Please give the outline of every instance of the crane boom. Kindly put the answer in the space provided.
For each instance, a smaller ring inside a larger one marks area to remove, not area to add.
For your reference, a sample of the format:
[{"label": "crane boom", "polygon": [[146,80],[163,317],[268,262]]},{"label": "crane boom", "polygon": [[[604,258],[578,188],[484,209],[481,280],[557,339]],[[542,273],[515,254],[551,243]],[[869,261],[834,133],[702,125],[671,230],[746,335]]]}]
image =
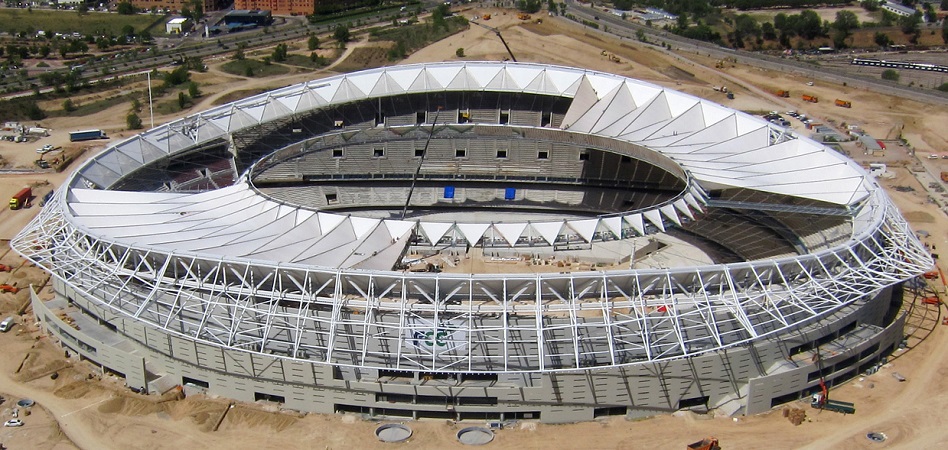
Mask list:
[{"label": "crane boom", "polygon": [[481,23],[476,21],[472,21],[476,24],[491,31],[496,34],[504,46],[510,56],[510,58],[513,62],[517,62],[517,60],[509,46],[498,29]]}]

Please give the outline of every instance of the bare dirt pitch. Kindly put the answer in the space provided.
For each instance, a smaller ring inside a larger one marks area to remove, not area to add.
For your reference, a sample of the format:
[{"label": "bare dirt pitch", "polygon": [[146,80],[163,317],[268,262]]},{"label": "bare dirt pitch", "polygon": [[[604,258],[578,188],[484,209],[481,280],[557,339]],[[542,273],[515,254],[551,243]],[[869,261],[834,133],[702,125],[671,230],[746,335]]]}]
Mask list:
[{"label": "bare dirt pitch", "polygon": [[[227,400],[194,396],[183,400],[130,393],[118,377],[104,375],[87,362],[64,358],[63,350],[39,335],[28,311],[14,330],[0,336],[6,358],[0,358],[0,390],[8,400],[0,405],[0,420],[9,419],[13,400],[27,396],[37,401],[23,428],[0,428],[0,440],[10,448],[57,449],[304,448],[332,449],[392,448],[375,439],[376,424],[350,415],[308,415],[277,411],[274,405],[239,404],[231,409]],[[852,449],[871,448],[934,448],[948,440],[939,411],[948,399],[948,334],[937,309],[920,307],[913,311],[907,331],[912,333],[909,351],[898,351],[887,366],[871,376],[859,378],[831,392],[833,398],[855,402],[858,413],[850,416],[814,410],[800,401],[759,416],[732,418],[681,413],[632,422],[617,418],[586,423],[554,426],[525,422],[498,432],[491,448],[581,448],[585,449],[678,448],[707,436],[717,436],[726,449],[775,448]],[[734,64],[715,70],[715,62],[694,54],[677,55],[652,46],[610,39],[566,21],[545,17],[544,24],[520,24],[514,13],[493,9],[474,9],[464,15],[492,13],[491,26],[500,28],[518,60],[591,68],[639,78],[704,97],[747,112],[794,109],[824,120],[857,124],[880,136],[897,129],[922,153],[948,149],[948,105],[925,105],[839,86],[805,86],[808,80]],[[925,241],[948,250],[948,219],[929,202],[923,188],[907,169],[893,169],[895,178],[881,181],[885,187],[911,186],[914,192],[889,191],[914,226],[932,233]],[[404,63],[452,60],[501,60],[508,55],[495,34],[474,25],[471,29],[412,54]],[[273,79],[240,79],[213,70],[218,61],[208,61],[212,70],[200,76],[205,96],[190,112],[205,109],[230,92],[277,87],[332,73],[324,70]],[[114,136],[131,134],[122,130],[128,106],[120,106],[91,117],[58,119],[44,124],[55,129],[50,141],[62,140],[66,131],[98,125]],[[411,448],[463,448],[453,437],[462,426],[479,425],[473,421],[459,425],[432,420],[412,423]],[[0,182],[0,195],[9,195],[20,185],[49,181],[51,188],[60,186],[63,174],[4,175]],[[9,239],[39,208],[0,212],[0,238]],[[43,285],[47,277],[36,268],[25,264],[12,273],[0,273],[0,281],[15,280],[22,284]],[[817,104],[803,103],[798,96],[781,100],[765,92],[786,86],[793,90],[807,89],[828,100]],[[7,315],[22,305],[27,296],[0,293],[0,311]],[[783,408],[802,408],[807,417],[796,427],[783,415]],[[917,165],[902,149],[895,149],[885,160]],[[854,103],[851,111],[832,106],[832,98],[843,94]],[[727,84],[738,94],[732,102],[711,88]],[[0,142],[0,153],[32,151],[35,145],[14,147]],[[0,263],[21,265],[22,261],[1,247]],[[884,432],[889,440],[880,444],[867,441],[867,432]],[[351,65],[365,65],[367,51],[359,51]],[[601,54],[604,50],[621,58],[617,64]],[[908,379],[901,383],[890,375],[895,370]],[[464,47],[466,58],[455,57],[457,47]],[[864,163],[876,160],[854,152]],[[49,288],[42,289],[41,296],[51,296]],[[370,46],[360,41],[350,48]],[[173,119],[159,116],[156,123]],[[793,126],[805,134],[798,121]]]}]

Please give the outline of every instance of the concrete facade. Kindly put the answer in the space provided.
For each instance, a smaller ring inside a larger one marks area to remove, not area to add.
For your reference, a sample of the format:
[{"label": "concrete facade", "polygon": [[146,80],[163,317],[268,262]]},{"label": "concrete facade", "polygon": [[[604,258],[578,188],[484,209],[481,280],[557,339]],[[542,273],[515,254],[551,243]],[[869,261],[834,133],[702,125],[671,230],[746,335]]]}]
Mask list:
[{"label": "concrete facade", "polygon": [[[898,312],[901,290],[887,289],[790,334],[778,336],[747,345],[659,363],[631,364],[620,368],[559,373],[445,374],[400,372],[349,368],[208,345],[166,333],[124,316],[118,315],[56,281],[57,300],[44,303],[33,295],[33,308],[45,331],[68,349],[125,377],[127,386],[155,393],[178,384],[242,402],[265,400],[281,403],[287,409],[319,413],[353,412],[376,416],[462,419],[537,419],[547,424],[590,420],[603,415],[642,417],[688,408],[718,408],[732,414],[754,414],[769,411],[773,406],[800,398],[817,389],[821,370],[829,386],[854,377],[897,347],[902,338],[904,315]],[[69,309],[80,331],[59,319],[53,309]],[[818,345],[824,358],[817,364],[809,356]]]}]

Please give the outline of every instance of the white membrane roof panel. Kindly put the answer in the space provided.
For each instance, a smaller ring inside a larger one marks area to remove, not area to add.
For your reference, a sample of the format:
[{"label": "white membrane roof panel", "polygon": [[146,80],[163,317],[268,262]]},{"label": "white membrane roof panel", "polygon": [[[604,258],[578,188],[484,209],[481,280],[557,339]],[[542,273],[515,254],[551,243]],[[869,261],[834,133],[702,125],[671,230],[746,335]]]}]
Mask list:
[{"label": "white membrane roof panel", "polygon": [[[83,165],[67,186],[83,187],[86,179],[104,189],[141,165],[239,131],[292,113],[304,114],[335,102],[341,103],[372,96],[384,97],[424,91],[463,90],[507,93],[534,92],[573,99],[561,125],[572,131],[601,133],[669,156],[704,189],[738,187],[851,206],[865,198],[872,187],[862,169],[836,152],[790,131],[778,145],[770,142],[782,131],[760,119],[684,93],[672,91],[649,83],[595,71],[529,63],[447,62],[386,67],[311,81],[253,96],[178,120],[117,143]],[[231,239],[224,247],[248,252],[287,251],[282,247],[321,248],[329,243],[316,244],[327,232],[353,241],[387,235],[389,240],[403,238],[417,223],[408,221],[380,221],[326,212],[306,211],[268,201],[242,182],[226,188],[194,194],[71,189],[66,197],[69,219],[104,236],[135,236],[160,230],[193,233],[193,239]],[[696,191],[661,209],[626,215],[622,219],[641,234],[646,221],[663,229],[663,220],[675,221],[701,208],[701,191]],[[529,228],[552,244],[566,222],[522,222],[496,224],[494,231],[512,244]],[[452,230],[474,241],[491,227],[489,221],[473,223],[420,223],[421,231],[434,242]],[[621,234],[621,219],[605,218],[597,229],[581,221],[570,221],[569,227],[587,238],[591,229]],[[333,259],[366,262],[355,255],[333,250]],[[348,224],[336,233],[340,223]]]}]

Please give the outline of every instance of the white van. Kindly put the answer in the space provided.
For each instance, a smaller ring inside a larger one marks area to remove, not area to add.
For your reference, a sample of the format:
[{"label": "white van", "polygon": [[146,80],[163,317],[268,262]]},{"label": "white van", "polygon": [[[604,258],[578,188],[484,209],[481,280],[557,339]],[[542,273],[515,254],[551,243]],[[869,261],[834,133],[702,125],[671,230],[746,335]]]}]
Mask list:
[{"label": "white van", "polygon": [[1,322],[0,323],[0,332],[7,332],[12,328],[15,323],[15,319],[12,315],[11,317],[8,317]]}]

